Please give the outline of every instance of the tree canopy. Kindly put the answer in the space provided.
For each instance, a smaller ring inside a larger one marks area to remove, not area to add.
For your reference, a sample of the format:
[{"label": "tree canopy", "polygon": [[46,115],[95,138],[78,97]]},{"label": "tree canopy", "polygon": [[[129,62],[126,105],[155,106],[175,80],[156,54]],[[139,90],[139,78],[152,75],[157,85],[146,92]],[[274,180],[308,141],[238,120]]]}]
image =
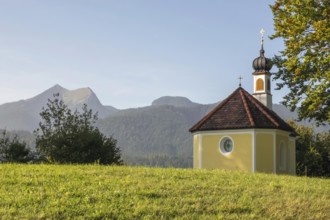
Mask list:
[{"label": "tree canopy", "polygon": [[12,138],[9,137],[6,130],[5,130],[1,133],[0,140],[0,161],[9,162],[13,162],[24,163],[29,161],[32,157],[30,150],[27,146],[25,142],[20,141],[17,135],[16,135]]},{"label": "tree canopy", "polygon": [[315,133],[313,128],[300,125],[290,121],[290,125],[295,128],[298,135],[296,142],[296,169],[297,175],[320,176],[326,177],[330,177],[330,132]]},{"label": "tree canopy", "polygon": [[271,36],[272,39],[277,38],[282,38],[285,44],[285,48],[279,55],[274,57],[273,62],[278,68],[278,72],[274,74],[274,80],[278,79],[281,81],[277,85],[278,90],[284,87],[289,87],[289,92],[283,99],[283,104],[289,107],[293,110],[298,107],[299,119],[314,119],[319,123],[330,123],[330,0],[306,0],[302,1],[284,0],[276,0],[271,7],[274,17],[275,34]]},{"label": "tree canopy", "polygon": [[92,110],[88,109],[86,104],[83,105],[82,112],[77,111],[71,111],[63,101],[59,99],[59,94],[55,94],[53,100],[48,99],[47,107],[42,109],[40,115],[42,119],[39,124],[39,128],[35,131],[36,137],[36,148],[38,152],[45,156],[49,162],[66,163],[89,163],[98,162],[101,164],[121,164],[120,153],[119,149],[116,145],[117,141],[111,137],[107,137],[100,132],[98,128],[93,125],[97,119],[97,114],[93,114]]}]

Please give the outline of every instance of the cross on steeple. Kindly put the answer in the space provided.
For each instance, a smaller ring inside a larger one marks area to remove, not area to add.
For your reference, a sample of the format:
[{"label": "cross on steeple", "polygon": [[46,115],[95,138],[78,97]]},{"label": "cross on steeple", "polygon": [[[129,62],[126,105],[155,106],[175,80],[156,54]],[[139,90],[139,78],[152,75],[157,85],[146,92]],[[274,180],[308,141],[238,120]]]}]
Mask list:
[{"label": "cross on steeple", "polygon": [[264,38],[265,30],[263,28],[260,30],[261,38],[261,44],[263,47]]},{"label": "cross on steeple", "polygon": [[264,56],[264,52],[265,52],[263,48],[264,40],[265,29],[264,31],[263,27],[260,31],[261,37],[261,45],[260,56],[263,57]]},{"label": "cross on steeple", "polygon": [[241,87],[241,80],[243,79],[241,75],[240,76],[238,79],[239,79],[239,87]]}]

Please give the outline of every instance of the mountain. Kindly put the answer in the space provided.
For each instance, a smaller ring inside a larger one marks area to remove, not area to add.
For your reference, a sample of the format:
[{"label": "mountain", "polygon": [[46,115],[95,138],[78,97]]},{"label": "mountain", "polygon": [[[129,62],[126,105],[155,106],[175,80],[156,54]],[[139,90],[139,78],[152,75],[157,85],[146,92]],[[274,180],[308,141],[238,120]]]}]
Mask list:
[{"label": "mountain", "polygon": [[37,128],[40,118],[39,114],[42,109],[42,107],[46,106],[47,100],[53,97],[54,94],[58,93],[60,98],[72,109],[81,109],[82,105],[85,103],[96,112],[97,111],[100,118],[105,117],[117,111],[118,110],[110,106],[103,106],[93,91],[89,88],[83,88],[75,90],[69,90],[64,88],[59,85],[56,85],[36,96],[32,98],[15,102],[7,103],[0,106],[0,128],[4,128],[10,130],[23,130],[32,131]]},{"label": "mountain", "polygon": [[152,106],[156,106],[169,105],[177,107],[193,107],[200,104],[194,103],[187,98],[183,97],[175,96],[177,97],[165,96],[157,99],[152,102]]},{"label": "mountain", "polygon": [[131,165],[139,165],[166,166],[166,162],[168,166],[181,167],[192,167],[192,136],[188,130],[190,127],[211,109],[211,105],[197,105],[190,107],[185,107],[170,105],[154,105],[146,107],[119,111],[108,117],[99,121],[98,126],[103,133],[109,136],[113,136],[117,140],[125,161]]},{"label": "mountain", "polygon": [[126,154],[138,156],[142,156],[148,153],[171,155],[186,155],[187,151],[192,153],[192,147],[190,150],[184,147],[191,144],[191,136],[188,130],[191,126],[210,110],[209,106],[205,105],[197,105],[191,108],[171,106],[172,105],[165,105],[163,106],[151,106],[142,108],[123,110],[99,121],[98,126],[105,134],[112,135],[117,138],[122,151]]},{"label": "mountain", "polygon": [[[109,136],[112,136],[118,140],[118,144],[126,161],[131,165],[164,165],[162,160],[171,160],[174,156],[176,161],[171,161],[170,165],[177,167],[191,167],[193,150],[193,141],[192,136],[187,130],[215,107],[217,103],[208,105],[203,105],[191,102],[189,99],[181,97],[171,97],[167,96],[154,100],[151,106],[140,108],[124,110],[119,111],[99,121],[98,126],[102,132]],[[282,105],[274,104],[273,107],[274,111],[285,120],[289,119],[293,120],[297,118],[297,113],[288,111],[290,110]],[[317,131],[328,131],[330,126],[316,128]],[[310,122],[304,121],[302,124],[311,126]]]},{"label": "mountain", "polygon": [[[287,121],[290,120],[296,120],[298,119],[298,115],[297,111],[292,112],[286,107],[282,105],[277,104],[273,104],[273,111],[274,111],[283,119]],[[297,123],[306,126],[313,127],[316,133],[317,132],[325,132],[330,130],[330,125],[321,126],[317,126],[317,124],[316,122],[312,120],[312,121],[307,120],[303,120]]]},{"label": "mountain", "polygon": [[[38,115],[42,107],[46,105],[47,99],[52,97],[54,93],[59,93],[61,97],[68,106],[73,109],[78,109],[85,103],[95,112],[99,112],[100,118],[97,125],[103,133],[109,136],[113,136],[117,140],[125,162],[131,165],[172,166],[177,167],[192,167],[193,140],[192,136],[187,130],[215,107],[217,103],[206,105],[195,103],[184,97],[177,97],[165,96],[154,100],[150,106],[138,108],[118,110],[114,107],[102,105],[97,97],[90,88],[83,88],[75,90],[68,90],[56,84],[55,86],[30,99],[0,105],[0,128],[6,128],[9,130],[22,130],[33,131],[37,126],[40,119]],[[297,112],[291,112],[285,106],[274,104],[273,107],[274,111],[285,120],[297,118]],[[330,126],[317,127],[316,131],[329,131]],[[302,124],[310,126],[314,124],[303,120]],[[32,143],[31,139],[24,133],[25,139]]]}]

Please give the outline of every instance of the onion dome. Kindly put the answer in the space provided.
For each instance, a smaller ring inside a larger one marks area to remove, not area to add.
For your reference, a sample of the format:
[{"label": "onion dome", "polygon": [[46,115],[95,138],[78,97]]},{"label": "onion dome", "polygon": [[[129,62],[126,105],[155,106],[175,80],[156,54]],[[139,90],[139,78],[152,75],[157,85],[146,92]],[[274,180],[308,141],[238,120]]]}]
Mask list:
[{"label": "onion dome", "polygon": [[256,72],[267,71],[267,72],[271,69],[273,64],[272,63],[271,59],[265,57],[264,54],[265,52],[263,48],[263,44],[262,44],[260,52],[260,56],[254,59],[253,62],[252,66]]},{"label": "onion dome", "polygon": [[261,35],[261,45],[260,56],[254,59],[253,63],[252,65],[256,73],[257,72],[269,72],[269,71],[272,67],[272,61],[264,56],[265,51],[264,51],[263,47],[264,39],[264,33],[265,33],[264,29],[261,29],[260,33]]}]

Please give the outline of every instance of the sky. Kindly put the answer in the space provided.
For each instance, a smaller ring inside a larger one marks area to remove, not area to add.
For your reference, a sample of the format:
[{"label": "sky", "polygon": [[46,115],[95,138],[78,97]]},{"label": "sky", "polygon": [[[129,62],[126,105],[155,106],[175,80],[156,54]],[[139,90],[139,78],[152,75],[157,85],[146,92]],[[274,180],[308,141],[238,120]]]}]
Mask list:
[{"label": "sky", "polygon": [[[242,87],[251,93],[253,88],[252,65],[253,59],[259,56],[261,27],[266,30],[264,46],[266,57],[272,57],[284,48],[281,39],[271,40],[267,37],[274,33],[272,13],[268,5],[273,3],[273,0],[234,0],[230,1],[220,0],[58,0],[0,0],[0,104],[30,98],[57,84],[70,90],[86,87],[90,87],[104,105],[110,105],[120,109],[148,106],[154,100],[162,96],[184,96],[197,103],[208,104],[220,101],[228,96],[238,87],[240,74],[242,78]],[[276,82],[272,81],[273,103],[279,103],[286,92],[274,90]]]}]

